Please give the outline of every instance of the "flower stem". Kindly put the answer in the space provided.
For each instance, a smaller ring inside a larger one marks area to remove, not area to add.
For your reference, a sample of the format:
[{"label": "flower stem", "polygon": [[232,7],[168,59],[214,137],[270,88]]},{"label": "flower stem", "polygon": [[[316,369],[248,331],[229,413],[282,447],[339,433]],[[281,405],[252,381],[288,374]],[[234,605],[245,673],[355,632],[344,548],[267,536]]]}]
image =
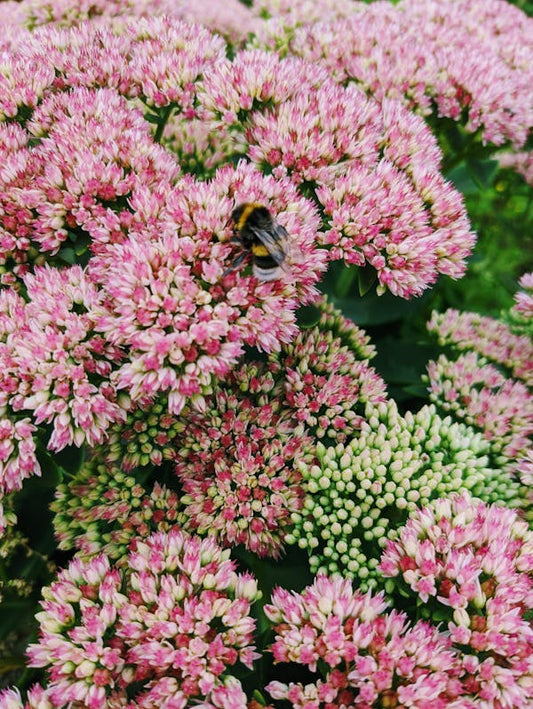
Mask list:
[{"label": "flower stem", "polygon": [[161,114],[160,120],[157,126],[157,128],[154,136],[154,140],[156,143],[160,143],[166,125],[172,113],[174,106],[170,105],[165,108]]}]

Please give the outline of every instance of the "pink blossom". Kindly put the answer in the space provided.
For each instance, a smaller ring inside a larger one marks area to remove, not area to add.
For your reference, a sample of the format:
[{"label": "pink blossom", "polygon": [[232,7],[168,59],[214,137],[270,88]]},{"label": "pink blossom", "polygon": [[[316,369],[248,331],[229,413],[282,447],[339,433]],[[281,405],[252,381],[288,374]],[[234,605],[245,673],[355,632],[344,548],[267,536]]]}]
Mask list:
[{"label": "pink blossom", "polygon": [[336,80],[342,83],[353,82],[380,100],[391,97],[426,115],[434,111],[436,117],[444,116],[466,123],[467,132],[474,133],[481,128],[483,141],[500,145],[509,141],[518,147],[525,142],[530,128],[533,108],[527,87],[531,80],[530,69],[531,50],[527,39],[531,31],[531,19],[512,5],[496,0],[473,3],[467,0],[459,0],[442,5],[426,0],[409,0],[393,6],[389,3],[373,3],[368,8],[356,3],[349,16],[308,24],[287,34],[287,28],[278,22],[264,33],[263,42],[272,47],[285,41],[292,53],[326,66]]},{"label": "pink blossom", "polygon": [[[93,331],[92,311],[99,299],[96,289],[86,279],[80,266],[60,271],[49,268],[38,269],[35,274],[27,274],[25,281],[29,301],[25,306],[21,300],[16,305],[21,317],[14,330],[7,317],[3,318],[5,330],[5,343],[3,350],[2,384],[4,403],[13,412],[31,411],[35,424],[52,423],[52,433],[48,444],[51,449],[59,450],[68,445],[101,442],[110,423],[124,418],[124,412],[117,403],[114,389],[106,380],[112,369],[112,362],[120,357],[117,350],[106,345]],[[24,429],[26,437],[36,430],[28,421]],[[6,307],[13,308],[10,297],[2,294]],[[28,450],[27,466],[34,467]]]},{"label": "pink blossom", "polygon": [[[292,185],[264,177],[244,163],[236,168],[222,168],[210,183],[196,183],[187,177],[170,195],[160,226],[162,231],[157,242],[141,235],[109,248],[108,253],[94,260],[94,277],[98,280],[106,302],[96,326],[114,345],[128,346],[129,357],[116,374],[116,384],[137,400],[168,391],[170,413],[179,413],[188,399],[201,399],[211,387],[213,378],[226,375],[242,353],[244,344],[254,345],[267,351],[278,350],[281,342],[288,341],[296,332],[294,312],[298,302],[308,302],[315,294],[314,285],[324,267],[323,253],[316,250],[313,239],[317,223],[315,210],[300,196]],[[247,201],[267,203],[281,223],[285,223],[293,241],[294,254],[281,278],[266,283],[230,267],[237,251],[229,241],[228,217],[235,205]],[[285,220],[282,210],[291,207]]]},{"label": "pink blossom", "polygon": [[296,58],[280,59],[275,53],[255,50],[245,50],[237,53],[233,60],[218,61],[210,72],[206,75],[199,92],[199,99],[207,114],[204,118],[216,121],[211,130],[218,129],[219,124],[233,125],[243,131],[239,125],[243,114],[252,112],[256,115],[257,110],[273,104],[281,105],[291,98],[302,94],[302,87],[307,86],[309,91],[317,89],[321,83],[328,80],[327,72]]},{"label": "pink blossom", "polygon": [[[469,312],[460,312],[454,309],[450,309],[443,313],[433,312],[431,319],[427,325],[429,332],[437,334],[440,345],[452,345],[457,351],[473,350],[495,363],[503,365],[508,368],[514,377],[524,380],[527,385],[533,383],[533,345],[526,335],[521,336],[513,334],[508,325],[496,319]],[[525,278],[524,283],[529,282]]]},{"label": "pink blossom", "polygon": [[332,702],[331,707],[371,706],[378,702],[397,702],[401,692],[412,699],[414,707],[423,699],[441,701],[447,696],[447,674],[455,666],[449,640],[428,624],[420,622],[409,628],[406,615],[395,611],[385,612],[387,604],[381,595],[362,594],[353,590],[349,581],[317,575],[313,585],[306,587],[301,594],[276,588],[272,595],[272,602],[264,608],[276,634],[272,650],[276,662],[295,662],[306,666],[314,673],[320,660],[322,678],[312,685],[271,683],[266,687],[273,697],[288,699],[294,707],[302,708],[323,706],[315,700]]},{"label": "pink blossom", "polygon": [[430,398],[446,411],[452,411],[454,415],[482,432],[485,438],[490,441],[495,456],[508,470],[513,471],[516,467],[516,458],[522,456],[530,447],[529,437],[533,430],[533,400],[525,384],[511,378],[507,378],[494,366],[473,352],[467,352],[453,361],[443,355],[428,364],[428,377],[430,385]]},{"label": "pink blossom", "polygon": [[29,647],[30,666],[47,668],[49,678],[45,694],[52,707],[66,707],[76,701],[95,709],[111,706],[124,706],[128,689],[140,707],[157,707],[168,701],[186,709],[204,700],[207,707],[245,706],[240,682],[222,677],[226,669],[240,662],[250,667],[256,655],[251,643],[255,622],[249,614],[251,605],[257,596],[257,584],[249,574],[238,575],[227,554],[211,540],[200,540],[175,530],[167,534],[157,534],[142,542],[130,554],[125,569],[111,569],[109,561],[103,554],[85,563],[76,558],[43,593],[39,641]]},{"label": "pink blossom", "polygon": [[[526,707],[531,698],[533,632],[524,615],[533,603],[533,584],[531,580],[533,538],[524,521],[519,520],[514,511],[477,502],[465,493],[439,500],[413,514],[399,534],[398,541],[388,541],[379,567],[385,577],[398,577],[402,586],[411,589],[440,620],[443,608],[448,607],[448,627],[451,640],[458,649],[457,666],[453,673],[461,682],[457,691],[466,698],[492,700],[497,707],[511,706]],[[430,568],[424,563],[432,551],[434,562]],[[419,587],[422,577],[431,581],[424,590]],[[438,603],[434,605],[427,599],[435,599]]]},{"label": "pink blossom", "polygon": [[515,303],[508,313],[506,319],[512,332],[519,336],[523,336],[531,338],[533,335],[533,273],[525,273],[519,281],[520,290],[514,294]]},{"label": "pink blossom", "polygon": [[290,521],[290,514],[301,507],[303,497],[295,464],[297,459],[307,457],[311,439],[293,418],[293,412],[285,405],[278,386],[276,398],[275,381],[270,373],[253,366],[242,367],[206,400],[206,409],[202,412],[187,412],[183,422],[183,429],[177,440],[176,471],[183,484],[186,527],[202,535],[209,533],[223,544],[233,546],[240,544],[261,556],[279,556],[283,545],[283,534]]},{"label": "pink blossom", "polygon": [[361,354],[364,359],[358,360],[353,349],[362,348],[359,338],[364,333],[352,324],[350,335],[359,339],[355,344],[343,344],[342,336],[335,336],[333,328],[347,326],[336,312],[336,322],[328,323],[327,303],[319,304],[322,315],[317,327],[306,329],[299,333],[292,343],[284,346],[280,353],[270,357],[273,363],[279,363],[281,376],[283,376],[286,402],[297,421],[303,423],[318,438],[328,437],[339,442],[346,440],[353,432],[361,429],[366,403],[375,404],[385,401],[386,395],[385,383],[369,365],[367,358],[371,354],[364,345]]},{"label": "pink blossom", "polygon": [[36,455],[36,446],[33,436],[37,429],[28,417],[14,421],[4,417],[0,421],[0,489],[4,492],[9,492],[20,489],[24,479],[34,475],[41,476],[41,468]]},{"label": "pink blossom", "polygon": [[0,690],[0,709],[51,709],[54,705],[50,702],[45,689],[36,684],[31,687],[28,691],[26,702],[23,700],[19,691],[17,688],[9,689],[11,688]]}]

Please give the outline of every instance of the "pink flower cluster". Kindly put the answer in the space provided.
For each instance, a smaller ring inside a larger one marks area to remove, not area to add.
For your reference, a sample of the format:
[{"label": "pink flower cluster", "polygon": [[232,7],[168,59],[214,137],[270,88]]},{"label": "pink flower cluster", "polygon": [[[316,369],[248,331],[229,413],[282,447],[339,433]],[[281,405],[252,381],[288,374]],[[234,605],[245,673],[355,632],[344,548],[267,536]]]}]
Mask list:
[{"label": "pink flower cluster", "polygon": [[[92,20],[108,20],[113,17],[131,12],[135,5],[139,6],[143,3],[133,0],[81,0],[76,2],[72,0],[31,0],[19,3],[21,6],[18,13],[20,22],[31,29],[44,25],[53,24],[60,26],[68,26],[75,25]],[[12,16],[12,11],[8,14]]]},{"label": "pink flower cluster", "polygon": [[435,361],[431,361],[427,366],[430,397],[438,406],[483,433],[484,437],[491,442],[492,452],[498,464],[515,471],[516,458],[524,454],[530,447],[530,437],[533,432],[533,398],[527,386],[522,382],[506,377],[494,366],[474,352],[469,352],[460,356],[454,361],[442,355]]},{"label": "pink flower cluster", "polygon": [[524,144],[533,125],[533,104],[529,87],[532,81],[531,66],[532,51],[530,42],[533,20],[511,4],[502,0],[455,0],[445,3],[428,0],[404,0],[396,4],[384,2],[370,4],[354,3],[350,16],[308,24],[296,30],[291,25],[278,22],[264,31],[261,41],[269,47],[288,46],[289,52],[326,66],[336,80],[344,84],[351,80],[379,100],[393,98],[420,112],[463,122],[469,134],[480,130],[483,142],[498,145],[511,142],[516,148]]},{"label": "pink flower cluster", "polygon": [[0,691],[0,709],[52,709],[53,705],[48,700],[43,689],[40,685],[34,684],[28,691],[26,702],[22,698],[20,692],[17,688],[8,688]]},{"label": "pink flower cluster", "polygon": [[61,271],[47,267],[37,268],[34,274],[27,274],[24,280],[28,302],[9,289],[0,292],[0,379],[2,420],[0,426],[2,445],[0,449],[0,487],[4,492],[19,489],[23,479],[40,471],[35,454],[35,425],[48,424],[52,428],[48,444],[50,449],[57,451],[68,445],[94,444],[102,442],[109,424],[124,419],[125,413],[117,402],[115,389],[108,380],[115,360],[119,358],[119,352],[94,332],[94,324],[90,314],[100,297],[95,286],[91,284],[79,266]]},{"label": "pink flower cluster", "polygon": [[319,234],[319,243],[328,247],[329,259],[341,259],[358,266],[369,264],[376,269],[381,288],[405,298],[417,295],[434,282],[441,273],[457,278],[464,274],[465,261],[475,242],[460,194],[440,174],[440,152],[432,135],[422,119],[395,102],[379,104],[354,87],[343,88],[331,80],[324,80],[316,91],[301,92],[267,111],[251,111],[245,133],[249,155],[263,169],[270,169],[277,178],[288,174],[295,183],[314,187],[316,197],[325,215],[324,231]]},{"label": "pink flower cluster", "polygon": [[212,0],[198,0],[193,5],[185,0],[30,0],[17,1],[5,0],[0,7],[0,21],[4,23],[13,35],[20,36],[25,27],[34,30],[45,25],[59,27],[83,27],[90,23],[99,27],[110,26],[120,31],[125,23],[135,17],[160,17],[165,16],[204,26],[222,35],[230,43],[241,44],[254,29],[258,22],[251,10],[238,0],[228,0],[223,5]]},{"label": "pink flower cluster", "polygon": [[[450,345],[458,351],[473,350],[494,363],[502,365],[510,371],[515,378],[523,380],[527,385],[533,385],[533,343],[529,337],[513,334],[508,325],[501,321],[472,312],[460,312],[454,309],[449,309],[443,313],[433,312],[430,320],[427,325],[428,331],[437,335],[441,345]],[[527,314],[528,302],[530,311],[533,315],[533,306],[525,291],[516,301],[521,304],[520,312]],[[529,281],[533,285],[533,280],[527,276],[522,279],[521,284],[526,289]]]},{"label": "pink flower cluster", "polygon": [[274,699],[286,699],[294,709],[345,709],[349,707],[398,706],[412,707],[431,706],[442,708],[447,707],[449,675],[455,661],[448,639],[427,623],[419,622],[410,627],[405,614],[395,611],[385,612],[387,604],[380,595],[374,596],[353,591],[350,581],[318,575],[313,584],[299,593],[277,588],[273,592],[272,603],[265,605],[265,613],[274,626],[275,636],[272,651],[276,663],[298,663],[316,674],[319,664],[321,678],[310,684],[271,682],[266,688]]},{"label": "pink flower cluster", "polygon": [[[0,100],[0,113],[22,125],[3,139],[10,167],[0,174],[0,226],[4,231],[3,258],[19,272],[37,258],[31,248],[55,252],[67,238],[75,242],[77,254],[88,246],[93,253],[147,232],[154,238],[164,230],[168,215],[160,216],[178,171],[176,158],[151,142],[150,125],[155,126],[152,137],[186,156],[183,165],[197,171],[198,165],[189,158],[201,145],[212,145],[220,133],[221,143],[205,157],[206,171],[240,154],[272,174],[283,195],[287,176],[300,194],[312,195],[323,209],[326,221],[315,226],[312,242],[302,248],[296,223],[284,223],[295,242],[293,280],[301,282],[300,266],[311,256],[316,271],[322,267],[315,245],[327,246],[329,257],[361,265],[368,263],[377,270],[381,286],[405,298],[420,294],[442,274],[461,277],[474,240],[459,193],[440,176],[440,150],[425,123],[395,102],[379,104],[354,87],[342,88],[315,65],[295,58],[282,60],[273,53],[245,50],[226,60],[223,41],[201,28],[170,18],[125,20],[114,32],[100,23],[85,23],[65,31],[50,28],[21,39],[7,59],[5,103]],[[193,124],[192,147],[186,137],[190,120]],[[24,81],[29,71],[32,77],[31,91]],[[137,108],[143,104],[146,110],[145,122]],[[273,201],[273,213],[285,209]],[[71,137],[83,133],[79,146]],[[174,234],[182,226],[174,221]]]},{"label": "pink flower cluster", "polygon": [[514,306],[515,310],[529,320],[533,319],[533,273],[527,273],[522,276],[519,282],[519,286],[524,290],[518,292],[515,297],[516,305]]},{"label": "pink flower cluster", "polygon": [[[310,24],[328,18],[346,17],[353,13],[359,3],[355,3],[351,0],[257,0],[252,4],[254,13],[273,22],[278,22],[285,26],[297,26]],[[256,30],[260,32],[262,27],[257,23]]]},{"label": "pink flower cluster", "polygon": [[206,412],[192,412],[185,416],[182,435],[178,438],[176,471],[182,483],[184,495],[180,498],[185,507],[184,523],[186,527],[202,535],[208,534],[225,545],[233,546],[241,544],[258,555],[279,557],[283,543],[283,533],[290,520],[290,514],[301,507],[303,493],[299,485],[300,476],[295,467],[296,459],[308,458],[312,440],[301,427],[297,428],[289,410],[282,407],[282,398],[272,393],[275,382],[270,372],[258,370],[254,365],[245,365],[231,375],[207,402]]},{"label": "pink flower cluster", "polygon": [[[188,399],[199,398],[210,390],[213,379],[226,375],[242,354],[245,343],[269,351],[279,349],[281,342],[288,342],[297,333],[294,311],[298,303],[308,301],[315,296],[314,285],[325,265],[322,253],[317,251],[313,241],[318,222],[315,208],[287,181],[263,176],[251,166],[242,163],[235,168],[229,166],[219,169],[211,182],[200,182],[188,177],[179,182],[169,195],[159,218],[157,239],[142,233],[110,247],[106,253],[93,258],[88,268],[98,283],[105,302],[96,326],[113,344],[127,349],[128,357],[116,373],[116,386],[126,389],[134,401],[168,392],[169,412],[179,413]],[[266,282],[259,281],[242,269],[231,269],[232,261],[239,255],[239,246],[229,242],[231,231],[228,220],[234,206],[243,202],[268,203],[291,235],[298,255],[277,280]]]},{"label": "pink flower cluster", "polygon": [[181,709],[194,706],[246,708],[246,698],[238,681],[232,678],[225,679],[225,672],[239,662],[250,668],[256,656],[252,640],[255,622],[250,615],[250,608],[257,595],[257,584],[250,575],[235,573],[235,565],[213,540],[201,540],[178,531],[154,535],[144,542],[139,541],[129,556],[127,568],[122,571],[112,567],[104,554],[85,563],[76,558],[43,593],[42,610],[37,616],[41,627],[39,641],[28,649],[31,666],[48,668],[49,679],[43,694],[51,707],[85,706],[94,709],[126,706],[130,700],[138,707],[149,709],[168,705]]},{"label": "pink flower cluster", "polygon": [[[150,13],[150,19],[126,16],[118,23],[84,23],[70,29],[61,29],[51,26],[31,34],[22,34],[19,42],[13,43],[12,50],[6,59],[8,66],[6,85],[11,91],[9,97],[3,96],[0,102],[0,113],[25,120],[28,116],[28,108],[34,108],[45,93],[63,91],[66,87],[111,88],[128,98],[140,97],[144,103],[154,108],[171,104],[190,116],[194,114],[196,92],[204,72],[226,55],[224,41],[198,25],[192,25],[175,18],[158,16]],[[32,90],[24,89],[24,70],[33,65],[39,70],[33,78]]]},{"label": "pink flower cluster", "polygon": [[[180,178],[176,158],[154,142],[165,115],[156,112],[180,109],[185,121],[195,117],[196,85],[207,65],[220,58],[224,43],[205,31],[176,21],[155,19],[128,24],[121,34],[89,26],[67,31],[47,30],[22,42],[9,56],[3,116],[18,123],[2,125],[0,145],[7,159],[0,172],[0,260],[4,265],[3,282],[28,291],[28,304],[17,293],[4,293],[3,318],[6,340],[4,349],[5,447],[0,453],[6,489],[14,489],[39,467],[33,454],[35,425],[51,423],[53,430],[48,446],[55,451],[69,444],[100,443],[111,424],[124,418],[126,412],[162,394],[167,397],[169,412],[177,415],[188,400],[200,400],[211,391],[213,380],[228,373],[248,344],[270,352],[296,335],[295,308],[316,297],[315,285],[326,265],[326,253],[315,244],[320,223],[317,208],[287,179],[264,176],[250,164],[221,167],[208,183],[190,177]],[[231,213],[237,204],[248,201],[265,203],[291,236],[291,253],[281,277],[265,284],[249,274],[250,257],[237,269],[232,266],[243,250],[232,238]],[[161,123],[153,137],[139,109],[127,101],[140,96]],[[32,315],[42,304],[53,322]],[[34,267],[46,257],[53,266],[45,270]],[[85,270],[67,265],[79,258],[87,264]],[[18,312],[25,313],[21,326],[11,321]],[[30,68],[34,87],[23,83]],[[18,412],[30,411],[33,417],[14,418]],[[159,80],[153,84],[145,59]],[[117,388],[128,394],[118,405]],[[69,284],[81,283],[74,298]]]},{"label": "pink flower cluster", "polygon": [[374,348],[368,345],[368,338],[363,331],[341,315],[339,311],[333,311],[324,300],[320,305],[321,315],[316,327],[303,329],[291,343],[283,347],[279,353],[271,355],[270,360],[278,370],[278,377],[283,380],[285,404],[292,412],[292,416],[316,438],[323,438],[342,443],[351,434],[360,429],[365,416],[366,404],[377,404],[386,400],[386,386],[384,381],[368,363],[369,358],[374,356]]},{"label": "pink flower cluster", "polygon": [[533,273],[525,273],[519,281],[520,290],[515,294],[515,304],[509,311],[506,318],[512,331],[518,335],[524,335],[533,338]]},{"label": "pink flower cluster", "polygon": [[519,520],[514,511],[477,502],[464,493],[439,500],[412,514],[396,541],[389,541],[382,557],[380,569],[384,576],[397,579],[397,583],[415,593],[425,605],[426,612],[440,619],[445,611],[451,640],[461,650],[459,679],[465,699],[463,706],[528,707],[533,700],[533,630],[526,618],[526,612],[533,607],[533,535],[524,521]]},{"label": "pink flower cluster", "polygon": [[529,185],[533,185],[533,151],[523,151],[513,152],[509,151],[503,153],[498,156],[499,165],[504,168],[508,168],[514,170],[520,174]]}]

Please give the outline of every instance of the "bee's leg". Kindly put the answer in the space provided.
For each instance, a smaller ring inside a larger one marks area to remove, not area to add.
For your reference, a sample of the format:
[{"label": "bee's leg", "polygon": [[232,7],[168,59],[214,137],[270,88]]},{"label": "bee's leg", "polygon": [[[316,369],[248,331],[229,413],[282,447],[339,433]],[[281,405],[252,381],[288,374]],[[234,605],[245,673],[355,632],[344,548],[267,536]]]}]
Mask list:
[{"label": "bee's leg", "polygon": [[243,251],[227,269],[222,273],[222,278],[226,277],[227,275],[238,268],[248,255],[248,251]]}]

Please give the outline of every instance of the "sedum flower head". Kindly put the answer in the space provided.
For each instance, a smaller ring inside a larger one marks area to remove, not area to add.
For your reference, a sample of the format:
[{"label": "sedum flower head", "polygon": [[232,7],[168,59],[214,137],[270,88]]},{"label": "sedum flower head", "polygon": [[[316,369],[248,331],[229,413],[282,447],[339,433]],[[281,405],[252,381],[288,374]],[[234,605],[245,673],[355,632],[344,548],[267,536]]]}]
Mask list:
[{"label": "sedum flower head", "polygon": [[0,256],[8,265],[12,260],[20,271],[36,260],[39,252],[47,254],[49,260],[63,265],[74,260],[72,251],[81,254],[89,247],[97,253],[111,243],[123,241],[134,223],[149,221],[151,215],[139,207],[139,195],[148,190],[156,194],[168,188],[180,172],[174,157],[153,141],[149,126],[139,111],[135,110],[113,89],[76,87],[70,91],[47,96],[33,112],[25,131],[30,147],[10,156],[11,170],[7,171],[2,193],[2,226],[6,233]]},{"label": "sedum flower head", "polygon": [[123,470],[127,472],[150,465],[159,466],[162,462],[173,458],[174,454],[173,440],[178,435],[180,428],[179,417],[169,413],[168,402],[165,397],[157,397],[135,405],[131,404],[125,420],[109,428],[106,442],[105,459],[110,463],[117,465]]},{"label": "sedum flower head", "polygon": [[135,706],[148,708],[170,704],[184,709],[195,706],[203,700],[224,708],[235,697],[243,708],[241,687],[237,680],[223,678],[224,674],[239,662],[251,668],[255,655],[252,639],[255,623],[250,614],[251,605],[258,596],[256,581],[250,576],[237,574],[228,553],[219,548],[213,540],[201,540],[178,531],[154,534],[129,554],[127,567],[121,569],[111,568],[108,557],[101,555],[86,562],[76,558],[43,593],[42,610],[37,616],[40,623],[39,641],[29,647],[30,666],[47,668],[48,674],[45,696],[52,707],[67,707],[78,703],[95,709],[124,706],[131,700]]},{"label": "sedum flower head", "polygon": [[469,427],[438,415],[434,406],[425,406],[417,413],[399,414],[393,401],[369,407],[360,432],[348,443],[327,448],[319,443],[316,449],[317,463],[299,463],[305,494],[302,511],[292,514],[293,528],[286,540],[308,550],[312,573],[341,572],[349,578],[357,578],[362,591],[383,583],[378,570],[379,556],[388,539],[395,538],[398,527],[417,506],[457,490],[466,489],[489,502],[500,498],[501,493],[511,506],[521,504],[518,483],[509,484],[508,475],[488,467],[489,444]]},{"label": "sedum flower head", "polygon": [[254,365],[244,365],[227,379],[208,401],[204,412],[192,412],[184,418],[183,431],[178,440],[176,471],[182,483],[184,494],[181,499],[185,507],[185,526],[202,535],[208,534],[226,545],[242,545],[261,556],[280,556],[284,533],[292,511],[301,507],[302,494],[299,473],[296,469],[297,460],[308,458],[312,440],[294,420],[291,411],[284,407],[280,390],[270,372]]},{"label": "sedum flower head", "polygon": [[104,454],[94,453],[75,476],[67,483],[62,483],[56,488],[55,499],[51,504],[55,535],[60,549],[75,550],[79,558],[86,559],[103,552],[116,565],[122,566],[127,563],[127,551],[135,546],[137,538],[145,538],[154,532],[167,532],[178,524],[179,516],[178,508],[179,498],[177,494],[156,482],[150,490],[118,466],[103,461]]},{"label": "sedum flower head", "polygon": [[[117,388],[126,389],[135,402],[162,392],[168,395],[169,412],[178,414],[187,401],[210,393],[215,378],[225,376],[234,365],[246,345],[254,345],[266,351],[274,351],[296,334],[294,310],[300,302],[307,302],[317,295],[314,286],[325,265],[323,256],[313,244],[317,223],[316,211],[308,200],[300,197],[293,186],[264,176],[249,166],[242,164],[235,168],[228,166],[220,169],[210,183],[198,182],[186,177],[170,194],[160,224],[161,232],[156,240],[142,233],[110,248],[108,253],[93,260],[94,274],[105,299],[96,326],[110,342],[128,350],[128,357],[115,375]],[[286,224],[294,241],[296,256],[279,279],[265,282],[232,265],[243,249],[230,240],[228,218],[236,204],[250,201],[268,203],[281,223]]]},{"label": "sedum flower head", "polygon": [[232,62],[221,63],[205,82],[200,100],[216,128],[222,123],[224,135],[229,125],[234,136],[237,155],[245,153],[262,171],[271,172],[277,178],[288,177],[318,201],[326,218],[318,235],[319,243],[328,248],[329,258],[359,265],[369,263],[377,272],[381,287],[406,298],[419,294],[442,273],[458,278],[464,273],[465,262],[474,242],[461,196],[440,174],[441,154],[435,139],[423,120],[392,100],[378,103],[354,87],[341,87],[325,75],[317,78],[316,65],[289,58],[281,60],[273,53],[247,50],[238,54]]},{"label": "sedum flower head", "polygon": [[45,694],[45,690],[39,685],[35,683],[28,691],[26,701],[24,701],[18,688],[7,688],[0,691],[0,709],[52,709],[53,705],[48,699]]},{"label": "sedum flower head", "polygon": [[124,419],[125,413],[117,402],[116,391],[108,379],[114,363],[120,356],[116,348],[107,345],[95,332],[91,313],[100,297],[79,266],[60,271],[49,267],[42,267],[24,277],[24,283],[28,301],[10,290],[0,292],[0,357],[2,363],[0,409],[2,416],[0,427],[0,490],[11,491],[20,488],[24,478],[41,473],[35,452],[37,427],[44,423],[50,426],[48,448],[57,451],[68,445],[96,444],[102,441],[109,424]]},{"label": "sedum flower head", "polygon": [[467,493],[435,501],[423,509],[414,511],[395,541],[388,542],[380,563],[380,572],[394,581],[389,586],[401,588],[404,592],[421,600],[423,613],[437,620],[447,620],[451,640],[460,648],[460,678],[463,694],[473,701],[493,699],[495,706],[508,706],[526,707],[533,697],[531,654],[533,647],[533,633],[525,615],[533,604],[533,536],[526,523],[518,518],[514,511],[473,500]]},{"label": "sedum flower head", "polygon": [[263,43],[325,66],[337,81],[345,85],[352,82],[380,100],[393,99],[424,115],[431,115],[432,120],[443,117],[463,123],[468,133],[480,132],[483,143],[524,145],[532,124],[532,102],[527,88],[531,78],[531,48],[528,40],[533,22],[520,9],[500,0],[479,1],[459,0],[439,5],[427,0],[406,0],[397,4],[373,3],[366,7],[361,3],[353,3],[353,11],[345,17],[325,16],[322,22],[310,23],[296,29],[284,27],[281,23],[271,26],[260,36]]},{"label": "sedum flower head", "polygon": [[[440,345],[450,345],[455,351],[474,351],[496,364],[502,365],[517,379],[523,380],[528,385],[533,385],[533,343],[527,335],[520,335],[514,334],[508,325],[498,320],[471,312],[460,312],[454,309],[450,309],[443,313],[433,312],[431,319],[427,325],[428,331],[438,336]],[[522,282],[527,285],[529,279],[525,278]],[[523,314],[527,313],[527,307]]]},{"label": "sedum flower head", "polygon": [[[280,373],[283,377],[284,393],[286,404],[297,421],[302,423],[313,436],[341,442],[361,428],[366,404],[377,404],[386,400],[386,386],[383,380],[368,363],[368,357],[373,355],[373,350],[368,347],[366,335],[355,326],[348,326],[340,314],[324,309],[316,327],[302,330],[293,341],[270,359],[280,367]],[[347,344],[343,345],[343,336]]]},{"label": "sedum flower head", "polygon": [[320,20],[327,16],[342,17],[350,15],[355,9],[354,3],[349,0],[342,0],[338,2],[331,0],[319,0],[315,3],[308,0],[295,0],[258,0],[253,7],[254,11],[262,17],[282,20],[284,24],[293,25],[311,24]]},{"label": "sedum flower head", "polygon": [[270,604],[265,605],[265,612],[274,627],[275,637],[272,649],[275,663],[294,663],[307,667],[313,674],[314,683],[306,685],[273,681],[266,687],[273,698],[289,700],[291,706],[298,709],[324,706],[341,709],[354,706],[396,706],[408,697],[411,702],[405,706],[421,706],[420,701],[437,701],[440,707],[447,694],[447,674],[453,667],[453,655],[448,638],[427,623],[419,622],[410,627],[405,614],[394,611],[386,612],[387,605],[381,595],[374,596],[353,590],[349,580],[318,575],[313,584],[298,593],[275,588]]},{"label": "sedum flower head", "polygon": [[[0,243],[0,266],[5,263],[4,283],[11,282],[45,255],[48,262],[71,261],[81,253],[88,254],[91,277],[99,280],[105,262],[98,258],[106,253],[110,261],[151,261],[159,255],[136,253],[139,234],[173,251],[167,240],[183,234],[183,212],[164,208],[172,199],[180,163],[170,151],[186,157],[181,166],[205,178],[221,163],[234,163],[240,155],[272,178],[267,189],[249,183],[241,192],[230,179],[214,174],[215,193],[209,201],[220,219],[199,225],[192,217],[203,242],[203,256],[209,258],[207,240],[230,242],[228,221],[237,200],[250,199],[266,203],[290,234],[292,258],[287,260],[285,289],[296,283],[300,303],[308,300],[327,258],[375,267],[381,287],[407,298],[422,293],[442,272],[454,278],[461,276],[474,241],[460,196],[440,175],[440,150],[425,123],[394,101],[377,102],[355,87],[341,87],[314,63],[291,57],[283,59],[271,52],[246,49],[226,58],[224,41],[197,25],[190,25],[172,16],[156,16],[171,6],[159,2],[152,17],[125,17],[112,23],[88,21],[65,30],[52,26],[20,39],[16,50],[6,56],[6,90],[0,100],[0,117],[21,124],[19,134],[0,138],[0,147],[7,168],[0,171],[0,227],[7,235]],[[225,273],[235,245],[229,243],[215,256],[208,282]],[[200,186],[194,181],[180,184],[192,203]],[[132,14],[151,14],[143,2]],[[311,205],[319,203],[322,221]],[[292,301],[280,310],[291,311]]]},{"label": "sedum flower head", "polygon": [[533,273],[526,273],[521,278],[519,282],[521,289],[515,295],[515,304],[507,314],[506,319],[512,332],[519,336],[524,335],[533,340]]},{"label": "sedum flower head", "polygon": [[311,462],[317,437],[340,442],[361,428],[367,402],[376,404],[385,399],[385,384],[368,365],[368,358],[375,353],[364,332],[344,318],[323,300],[318,306],[318,322],[314,327],[303,329],[291,344],[284,344],[279,352],[271,355],[266,362],[249,362],[232,371],[231,375],[218,384],[202,409],[190,407],[184,412],[180,434],[176,436],[176,471],[183,485],[186,526],[200,534],[215,534],[222,543],[232,545],[242,544],[260,555],[279,556],[291,514],[300,508],[302,495],[298,468],[302,461]]},{"label": "sedum flower head", "polygon": [[469,352],[460,356],[454,361],[443,355],[427,364],[430,398],[442,409],[481,432],[490,443],[491,452],[498,465],[511,472],[516,470],[516,459],[524,455],[530,449],[530,437],[533,432],[533,399],[528,387],[523,382],[504,376],[497,368],[475,352]]},{"label": "sedum flower head", "polygon": [[174,114],[169,120],[165,128],[162,140],[164,147],[175,156],[183,172],[206,177],[213,177],[217,169],[226,163],[229,155],[233,152],[238,153],[238,147],[235,143],[235,139],[228,127],[224,125],[218,125],[215,129],[210,121],[198,118],[185,121],[181,114]]}]

